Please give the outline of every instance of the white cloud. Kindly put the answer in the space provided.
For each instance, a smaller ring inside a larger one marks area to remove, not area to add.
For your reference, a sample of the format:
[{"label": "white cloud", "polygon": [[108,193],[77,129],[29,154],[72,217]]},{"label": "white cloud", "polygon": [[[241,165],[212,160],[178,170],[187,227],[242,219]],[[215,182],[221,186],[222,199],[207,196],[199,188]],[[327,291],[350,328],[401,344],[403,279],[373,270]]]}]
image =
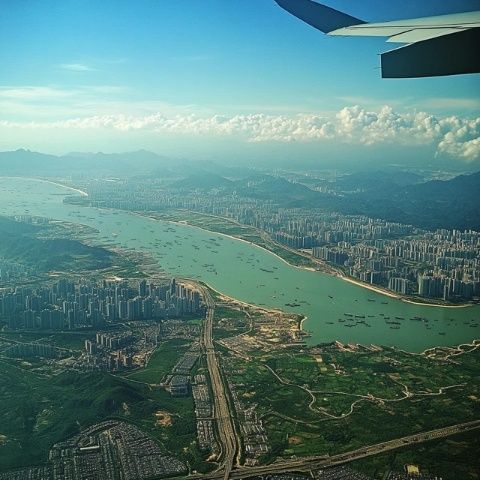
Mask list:
[{"label": "white cloud", "polygon": [[250,142],[310,142],[333,141],[354,145],[372,146],[379,145],[410,146],[431,146],[436,149],[437,155],[445,155],[465,161],[472,161],[480,159],[480,118],[468,119],[455,116],[443,117],[421,112],[398,113],[389,106],[385,106],[377,110],[369,110],[356,106],[346,107],[332,115],[303,114],[291,115],[272,115],[258,114],[225,116],[221,115],[200,116],[184,111],[176,114],[154,113],[143,115],[133,115],[115,114],[72,118],[67,120],[51,122],[21,122],[1,121],[0,127],[9,128],[84,130],[91,129],[105,129],[124,132],[139,131],[151,134],[216,137],[235,137]]},{"label": "white cloud", "polygon": [[469,122],[458,122],[458,119],[451,117],[443,122],[451,125],[455,125],[455,128],[451,128],[446,131],[438,145],[437,154],[445,154],[454,157],[470,161],[480,158],[480,118]]},{"label": "white cloud", "polygon": [[133,115],[148,115],[160,111],[168,115],[192,112],[207,114],[207,110],[198,107],[194,105],[171,105],[161,101],[143,98],[140,92],[135,91],[128,87],[120,85],[79,85],[68,88],[62,88],[55,85],[49,86],[0,86],[0,118],[7,119],[17,123],[37,121],[44,119],[63,119],[94,116],[101,112],[105,115],[122,115],[123,111]]},{"label": "white cloud", "polygon": [[87,65],[78,63],[67,63],[65,64],[60,64],[59,67],[65,70],[71,71],[74,72],[86,72],[95,71],[95,69]]},{"label": "white cloud", "polygon": [[27,102],[32,101],[38,101],[45,100],[60,99],[72,96],[77,92],[51,87],[24,86],[26,87],[0,87],[0,99],[13,99]]}]

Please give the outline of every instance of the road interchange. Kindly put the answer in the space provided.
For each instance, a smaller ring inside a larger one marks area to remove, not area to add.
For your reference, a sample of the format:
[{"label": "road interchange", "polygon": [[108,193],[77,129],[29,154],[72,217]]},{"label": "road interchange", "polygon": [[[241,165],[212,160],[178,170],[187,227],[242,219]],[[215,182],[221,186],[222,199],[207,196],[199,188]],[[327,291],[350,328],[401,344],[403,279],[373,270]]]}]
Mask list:
[{"label": "road interchange", "polygon": [[218,473],[214,472],[207,475],[198,475],[191,478],[197,480],[238,479],[247,479],[254,476],[295,472],[309,472],[348,463],[353,461],[409,446],[443,438],[457,434],[480,429],[480,420],[475,420],[470,422],[449,426],[388,441],[364,447],[348,452],[330,456],[325,456],[307,457],[300,459],[278,461],[270,465],[254,467],[242,467],[235,470],[232,470],[229,477],[221,476],[224,473]]},{"label": "road interchange", "polygon": [[234,467],[235,456],[240,452],[241,445],[239,435],[236,431],[234,421],[230,411],[228,392],[215,350],[213,338],[213,323],[215,311],[215,303],[207,287],[197,284],[203,295],[207,309],[202,338],[202,343],[205,353],[213,392],[215,416],[221,449],[220,464],[217,470],[206,475],[193,475],[189,477],[193,480],[213,480],[246,479],[255,476],[296,472],[307,472],[340,465],[404,447],[444,438],[460,433],[480,429],[480,420],[476,420],[399,438],[363,447],[352,451],[330,456],[326,455],[285,460],[279,460],[272,464],[268,465],[252,467]]}]

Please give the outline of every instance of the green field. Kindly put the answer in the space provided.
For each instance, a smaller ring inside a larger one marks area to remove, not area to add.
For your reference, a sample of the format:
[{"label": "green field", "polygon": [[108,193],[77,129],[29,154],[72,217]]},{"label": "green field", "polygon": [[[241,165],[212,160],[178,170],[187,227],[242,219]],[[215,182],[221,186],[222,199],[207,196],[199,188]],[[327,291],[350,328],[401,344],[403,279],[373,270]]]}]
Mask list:
[{"label": "green field", "polygon": [[352,463],[351,467],[368,475],[377,480],[383,479],[385,471],[392,470],[402,472],[405,464],[413,464],[419,466],[421,472],[446,479],[478,480],[480,476],[480,458],[477,454],[480,450],[480,438],[478,431],[453,436],[448,438],[398,450],[385,454]]},{"label": "green field", "polygon": [[238,335],[249,330],[249,322],[247,313],[237,308],[232,308],[224,306],[217,306],[215,309],[214,324],[213,335],[215,340],[218,340]]},{"label": "green field", "polygon": [[158,385],[167,374],[170,373],[174,366],[189,347],[189,343],[182,340],[169,340],[160,344],[152,355],[147,366],[130,373],[122,374],[125,378],[139,382]]},{"label": "green field", "polygon": [[[264,420],[273,452],[263,460],[270,460],[277,456],[333,454],[435,428],[478,419],[480,400],[480,386],[477,380],[480,367],[480,352],[476,351],[455,357],[455,363],[416,355],[409,355],[389,349],[379,352],[359,351],[355,353],[342,351],[334,347],[326,346],[320,349],[308,349],[286,352],[277,351],[275,355],[257,357],[255,361],[246,362],[231,356],[228,361],[231,381],[238,386],[238,392],[246,401],[258,404],[258,412]],[[439,395],[439,388],[447,386],[456,386]],[[406,388],[411,396],[404,399]],[[275,376],[267,367],[271,368],[279,377]]]}]

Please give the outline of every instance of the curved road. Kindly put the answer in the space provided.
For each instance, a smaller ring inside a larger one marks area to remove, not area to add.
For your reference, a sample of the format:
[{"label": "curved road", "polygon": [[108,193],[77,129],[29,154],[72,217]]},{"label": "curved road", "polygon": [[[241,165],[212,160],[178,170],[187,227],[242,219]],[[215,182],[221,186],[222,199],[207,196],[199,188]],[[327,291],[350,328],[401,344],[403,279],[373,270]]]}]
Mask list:
[{"label": "curved road", "polygon": [[213,338],[213,322],[215,310],[215,303],[207,288],[196,283],[202,292],[207,308],[202,341],[206,355],[208,368],[213,391],[215,415],[222,449],[221,466],[217,472],[211,472],[208,476],[196,475],[189,477],[193,480],[214,480],[245,479],[254,476],[278,473],[299,472],[309,472],[313,470],[330,467],[350,462],[407,446],[426,442],[473,430],[480,429],[480,420],[454,425],[396,439],[368,446],[352,451],[336,455],[311,457],[289,461],[279,461],[271,465],[254,467],[242,467],[232,470],[236,453],[240,451],[239,438],[235,430],[235,426],[231,415],[226,388],[214,347]]}]

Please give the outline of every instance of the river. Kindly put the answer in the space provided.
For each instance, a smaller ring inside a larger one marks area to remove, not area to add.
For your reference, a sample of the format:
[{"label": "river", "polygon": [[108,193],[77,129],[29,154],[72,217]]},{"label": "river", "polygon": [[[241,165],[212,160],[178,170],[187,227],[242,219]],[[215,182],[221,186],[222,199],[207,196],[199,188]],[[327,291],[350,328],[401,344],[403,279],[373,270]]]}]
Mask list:
[{"label": "river", "polygon": [[396,346],[411,351],[421,351],[429,347],[440,345],[455,345],[472,341],[480,336],[480,306],[453,309],[410,304],[394,298],[390,298],[349,283],[339,278],[290,266],[274,255],[253,245],[193,227],[154,220],[131,213],[76,206],[63,203],[65,195],[78,194],[62,186],[31,179],[0,177],[1,215],[33,215],[87,225],[98,230],[97,244],[112,245],[149,252],[157,259],[162,270],[168,274],[200,279],[225,294],[246,302],[277,308],[308,316],[303,328],[312,333],[307,339],[309,344],[338,340],[342,342]]}]

